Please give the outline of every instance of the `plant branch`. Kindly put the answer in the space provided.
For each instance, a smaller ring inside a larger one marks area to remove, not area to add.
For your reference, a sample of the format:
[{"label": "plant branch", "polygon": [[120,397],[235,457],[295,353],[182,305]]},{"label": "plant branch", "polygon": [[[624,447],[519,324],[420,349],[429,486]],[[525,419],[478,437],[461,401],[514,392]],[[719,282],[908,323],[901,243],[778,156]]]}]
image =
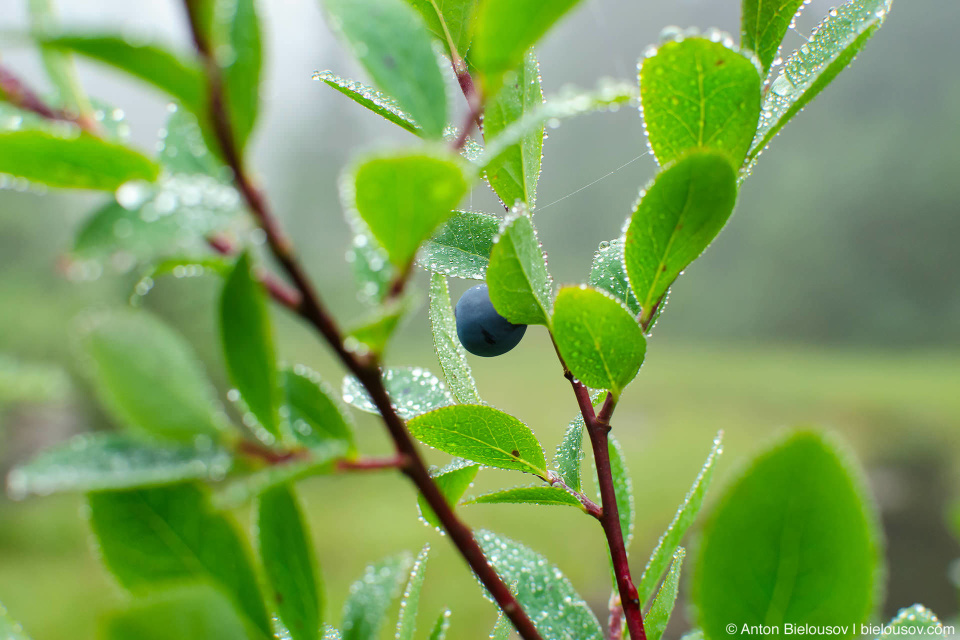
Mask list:
[{"label": "plant branch", "polygon": [[[617,403],[612,393],[608,393],[598,413],[595,409],[588,388],[576,378],[563,359],[556,342],[551,335],[552,342],[564,372],[564,376],[571,384],[592,445],[601,497],[601,513],[599,519],[605,534],[613,565],[623,615],[626,619],[631,640],[646,640],[639,594],[632,578],[620,523],[619,511],[613,482],[609,451],[610,420]],[[611,610],[611,625],[613,616]]]},{"label": "plant branch", "polygon": [[395,455],[383,458],[374,458],[342,459],[337,462],[336,467],[337,471],[374,471],[403,469],[408,463],[407,457],[400,455]]},{"label": "plant branch", "polygon": [[295,256],[292,245],[283,234],[265,198],[246,173],[239,150],[236,145],[225,106],[221,76],[205,35],[200,31],[198,19],[199,0],[184,0],[195,45],[206,67],[212,123],[225,160],[234,172],[235,183],[267,236],[269,248],[302,296],[297,312],[321,333],[343,364],[364,386],[379,411],[396,448],[405,463],[399,469],[417,486],[465,560],[524,640],[542,640],[540,635],[507,586],[489,563],[470,529],[458,518],[430,475],[403,421],[396,412],[384,387],[380,367],[375,360],[361,358],[344,347],[342,334],[334,320],[324,307]]},{"label": "plant branch", "polygon": [[19,108],[33,113],[47,120],[67,122],[77,126],[91,134],[98,135],[100,131],[86,118],[80,117],[52,107],[46,104],[38,94],[29,87],[7,68],[0,66],[0,92],[10,103]]},{"label": "plant branch", "polygon": [[579,500],[584,509],[587,514],[599,520],[602,518],[602,508],[587,496],[582,491],[578,491],[570,487],[558,476],[551,472],[548,482],[552,486],[561,487]]},{"label": "plant branch", "polygon": [[639,595],[632,577],[620,522],[619,512],[613,480],[609,450],[609,420],[617,403],[609,392],[602,407],[596,415],[584,416],[585,423],[593,449],[603,509],[601,522],[608,544],[624,616],[632,640],[642,640],[646,638]]},{"label": "plant branch", "polygon": [[309,454],[306,449],[292,449],[284,451],[275,450],[266,446],[255,440],[239,440],[236,444],[237,451],[249,457],[258,459],[271,466],[284,464],[305,457]]},{"label": "plant branch", "polygon": [[[310,456],[309,450],[301,447],[282,450],[273,449],[255,440],[238,440],[236,444],[236,451],[246,456],[259,460],[271,466],[278,466],[304,459]],[[405,456],[399,455],[384,457],[341,458],[334,461],[334,469],[338,472],[358,472],[402,469],[408,462]]]}]

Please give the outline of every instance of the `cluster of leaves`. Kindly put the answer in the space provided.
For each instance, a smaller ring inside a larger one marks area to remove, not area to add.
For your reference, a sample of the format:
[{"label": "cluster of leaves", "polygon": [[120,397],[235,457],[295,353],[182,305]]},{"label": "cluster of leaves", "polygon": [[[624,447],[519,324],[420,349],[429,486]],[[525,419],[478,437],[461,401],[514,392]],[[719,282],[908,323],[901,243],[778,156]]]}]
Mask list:
[{"label": "cluster of leaves", "polygon": [[[582,480],[584,416],[573,419],[550,464],[536,434],[523,421],[483,402],[457,334],[447,277],[486,280],[495,310],[512,323],[545,326],[571,376],[614,404],[644,364],[647,336],[674,281],[712,242],[732,214],[741,184],[771,138],[850,62],[889,12],[890,0],[851,0],[831,13],[772,80],[768,78],[800,0],[744,1],[741,45],[719,32],[678,31],[642,59],[638,82],[614,82],[544,100],[534,44],[578,2],[574,0],[323,0],[329,22],[366,70],[375,88],[322,71],[317,79],[420,139],[405,148],[361,156],[341,177],[341,197],[355,235],[349,256],[370,312],[347,333],[345,348],[379,362],[400,320],[413,306],[403,287],[416,264],[431,272],[429,316],[443,379],[421,368],[383,367],[381,376],[394,407],[415,439],[453,458],[431,476],[452,507],[505,502],[595,509]],[[202,60],[118,36],[43,30],[35,34],[39,45],[60,62],[74,53],[105,63],[153,85],[176,101],[156,160],[132,149],[106,124],[90,130],[30,113],[7,92],[15,118],[0,119],[0,171],[47,186],[114,190],[114,198],[93,214],[76,239],[77,259],[118,258],[147,266],[134,297],[145,295],[159,275],[222,277],[218,320],[235,411],[225,409],[186,341],[144,310],[122,310],[85,317],[79,341],[101,401],[124,429],[119,433],[88,435],[47,452],[11,473],[8,489],[16,496],[78,490],[89,494],[91,522],[105,563],[135,601],[104,621],[104,638],[375,638],[405,582],[396,638],[413,639],[428,550],[375,563],[351,589],[339,629],[324,624],[322,580],[293,486],[298,479],[335,472],[358,460],[351,417],[339,399],[362,411],[378,412],[361,381],[347,376],[339,396],[308,367],[282,365],[276,352],[267,296],[253,248],[223,258],[200,250],[212,234],[242,230],[249,221],[225,159]],[[798,432],[762,454],[727,491],[705,528],[692,593],[704,637],[724,638],[726,624],[860,624],[871,614],[881,567],[874,517],[855,470],[834,444],[816,432]],[[534,217],[545,122],[638,102],[660,171],[638,200],[619,237],[600,246],[585,285],[554,287]],[[212,50],[236,153],[241,154],[257,119],[262,40],[254,1],[189,2],[201,49]],[[559,570],[535,551],[491,532],[479,531],[475,538],[546,640],[604,638],[602,624]],[[680,543],[700,510],[720,449],[720,439],[636,582],[650,640],[659,640],[674,609],[685,552]],[[483,146],[452,126],[444,64],[450,63],[462,81],[475,120],[482,106]],[[633,489],[620,447],[612,437],[608,448],[621,528],[629,548],[636,516]],[[526,473],[534,483],[464,498],[483,466]],[[482,177],[505,205],[507,216],[456,209],[473,184]],[[256,501],[256,556],[223,508]],[[445,638],[450,612],[439,615],[428,637]],[[421,496],[421,518],[435,528],[441,521]],[[491,637],[508,638],[510,628],[502,617]]]}]

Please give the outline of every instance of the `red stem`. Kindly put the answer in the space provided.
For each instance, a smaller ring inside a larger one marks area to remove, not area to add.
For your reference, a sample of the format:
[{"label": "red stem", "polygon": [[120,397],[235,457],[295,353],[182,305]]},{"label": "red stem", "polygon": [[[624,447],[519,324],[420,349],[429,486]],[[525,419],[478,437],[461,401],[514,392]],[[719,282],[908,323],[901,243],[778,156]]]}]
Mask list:
[{"label": "red stem", "polygon": [[375,471],[395,469],[402,469],[408,464],[408,460],[403,456],[399,455],[396,455],[384,458],[363,458],[352,460],[345,459],[338,461],[336,466],[338,471]]},{"label": "red stem", "polygon": [[94,135],[100,135],[96,123],[83,117],[50,107],[37,94],[15,75],[4,67],[0,66],[0,91],[10,103],[19,108],[36,114],[46,119],[71,123]]},{"label": "red stem", "polygon": [[[570,382],[579,406],[593,449],[601,497],[601,515],[599,519],[605,534],[611,557],[621,604],[631,640],[646,640],[641,605],[638,592],[632,578],[630,567],[620,524],[619,511],[613,482],[608,439],[610,428],[609,422],[617,403],[612,394],[608,394],[599,412],[595,411],[588,388],[577,380],[565,362],[555,341],[554,347],[564,371],[564,376]],[[611,625],[615,621],[611,614]]]},{"label": "red stem", "polygon": [[379,411],[404,465],[398,468],[417,486],[461,554],[524,640],[542,640],[540,635],[507,586],[489,563],[470,529],[458,518],[430,475],[411,438],[402,419],[397,414],[383,385],[381,369],[376,361],[360,358],[344,348],[342,335],[333,319],[327,312],[295,257],[292,246],[281,230],[264,197],[248,177],[234,139],[224,104],[221,78],[205,35],[199,30],[197,16],[200,0],[184,0],[195,45],[206,66],[209,89],[211,120],[227,165],[233,170],[235,183],[266,234],[268,243],[274,255],[302,296],[297,312],[321,333],[346,368],[352,372],[365,388]]},{"label": "red stem", "polygon": [[[277,303],[294,311],[298,310],[302,300],[300,292],[288,286],[265,269],[259,269],[257,276],[261,283],[270,295]],[[222,235],[215,235],[207,238],[208,245],[217,252],[226,256],[233,256],[237,250],[231,241]]]},{"label": "red stem", "polygon": [[283,451],[278,451],[265,446],[256,441],[250,440],[239,440],[236,446],[239,452],[253,458],[257,458],[270,465],[280,465],[305,457],[307,452],[303,449]]},{"label": "red stem", "polygon": [[[600,521],[607,540],[624,615],[631,640],[642,640],[646,638],[639,595],[632,577],[620,522],[618,506],[613,482],[609,451],[609,420],[615,407],[613,395],[609,393],[599,413],[595,415],[583,416],[593,448],[603,511]],[[575,386],[582,386],[579,382],[574,382]],[[589,413],[593,413],[591,405]]]}]

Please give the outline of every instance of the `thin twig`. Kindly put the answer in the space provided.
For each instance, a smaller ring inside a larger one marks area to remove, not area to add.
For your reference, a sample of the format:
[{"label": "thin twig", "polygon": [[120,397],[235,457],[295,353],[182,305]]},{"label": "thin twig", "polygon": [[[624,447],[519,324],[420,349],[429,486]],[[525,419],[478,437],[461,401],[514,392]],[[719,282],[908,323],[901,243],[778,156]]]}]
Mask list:
[{"label": "thin twig", "polygon": [[548,481],[550,485],[562,488],[578,499],[587,514],[599,520],[602,516],[602,507],[589,498],[586,494],[581,491],[576,490],[570,487],[558,476],[552,474]]},{"label": "thin twig", "polygon": [[305,449],[294,449],[283,451],[275,450],[266,446],[255,440],[239,440],[236,444],[237,451],[249,457],[257,459],[269,465],[280,465],[304,458],[308,456],[308,451]]},{"label": "thin twig", "polygon": [[375,360],[362,359],[344,347],[342,335],[336,323],[323,305],[295,256],[292,245],[282,232],[263,195],[247,175],[233,136],[224,102],[221,77],[205,35],[200,31],[197,16],[200,0],[184,0],[195,45],[205,64],[209,86],[210,115],[224,159],[233,171],[235,183],[266,235],[270,249],[302,296],[298,312],[320,332],[346,368],[352,372],[365,388],[379,411],[393,441],[398,455],[405,461],[400,470],[415,484],[437,516],[449,536],[477,577],[513,624],[524,640],[542,640],[540,635],[507,586],[489,563],[470,529],[458,518],[430,475],[402,419],[397,414],[383,385],[381,369]]},{"label": "thin twig", "polygon": [[99,135],[98,128],[87,119],[47,105],[39,95],[29,87],[12,72],[6,68],[0,65],[0,91],[10,103],[19,108],[36,114],[45,119],[70,123],[94,135]]},{"label": "thin twig", "polygon": [[407,465],[409,461],[403,456],[395,455],[384,458],[371,458],[347,459],[339,460],[336,464],[337,471],[371,471],[392,470],[401,469]]},{"label": "thin twig", "polygon": [[608,393],[599,413],[595,410],[589,391],[573,374],[563,359],[555,339],[553,344],[564,373],[564,377],[570,382],[584,421],[592,445],[601,497],[601,513],[599,519],[605,534],[612,561],[620,599],[630,634],[631,640],[642,640],[646,638],[639,594],[633,581],[620,523],[619,511],[613,482],[609,451],[610,420],[617,403],[612,393]]},{"label": "thin twig", "polygon": [[600,411],[595,415],[584,418],[593,449],[596,468],[603,509],[601,523],[607,540],[624,615],[631,640],[642,640],[646,638],[639,595],[632,577],[620,522],[618,505],[613,481],[609,450],[610,417],[615,407],[615,400],[613,394],[609,393]]},{"label": "thin twig", "polygon": [[[277,450],[264,445],[255,440],[240,440],[235,444],[237,452],[272,466],[280,466],[309,458],[310,454],[309,450],[302,447],[283,450]],[[390,470],[395,470],[403,467],[408,463],[404,456],[394,455],[382,458],[371,457],[357,458],[343,458],[335,460],[333,464],[334,470],[338,472],[356,472]]]},{"label": "thin twig", "polygon": [[452,148],[458,152],[464,147],[475,125],[480,128],[482,107],[478,101],[475,106],[471,106],[468,112],[460,131],[459,135],[452,143]]}]

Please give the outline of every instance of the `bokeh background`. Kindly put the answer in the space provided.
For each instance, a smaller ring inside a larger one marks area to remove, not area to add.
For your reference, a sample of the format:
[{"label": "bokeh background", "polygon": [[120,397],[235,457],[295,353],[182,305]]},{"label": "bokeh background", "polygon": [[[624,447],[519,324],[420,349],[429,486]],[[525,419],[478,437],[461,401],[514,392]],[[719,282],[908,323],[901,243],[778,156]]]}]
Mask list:
[{"label": "bokeh background", "polygon": [[[786,426],[814,424],[838,433],[862,462],[879,505],[886,535],[889,572],[881,618],[921,601],[948,619],[957,615],[958,518],[950,514],[960,486],[956,462],[960,454],[960,123],[959,4],[954,0],[898,0],[887,23],[850,70],[777,138],[744,188],[736,215],[713,247],[677,282],[648,350],[647,362],[616,416],[615,431],[626,450],[637,496],[639,533],[631,551],[638,570],[686,491],[719,429],[727,440],[713,495],[743,460]],[[107,270],[94,281],[72,282],[61,269],[75,229],[103,196],[0,191],[0,471],[77,432],[113,428],[94,402],[71,350],[72,321],[84,309],[123,305],[136,274]],[[361,312],[343,254],[349,237],[337,198],[337,175],[348,159],[361,150],[409,142],[405,135],[310,78],[319,68],[363,78],[330,35],[315,0],[261,3],[269,49],[264,107],[253,150],[254,164],[325,296],[345,321]],[[418,522],[413,490],[398,477],[388,474],[313,479],[302,484],[326,585],[328,621],[336,623],[349,584],[369,562],[399,550],[433,545],[423,614],[453,608],[452,638],[485,638],[496,614],[448,543]],[[656,172],[636,109],[574,119],[548,132],[537,220],[554,275],[559,282],[584,281],[597,243],[615,237],[639,189]],[[92,638],[98,616],[125,598],[100,565],[84,522],[81,496],[60,496],[15,503],[0,496],[0,600],[40,640]],[[544,89],[550,95],[569,83],[592,88],[599,77],[633,78],[638,57],[666,25],[718,27],[736,34],[740,9],[736,0],[586,1],[540,47]],[[575,512],[517,506],[477,506],[463,512],[467,520],[521,540],[552,558],[602,614],[610,589],[600,529]],[[500,359],[473,361],[483,396],[530,423],[550,452],[576,410],[542,330],[532,330],[519,348]],[[186,25],[176,0],[61,1],[63,23],[151,35],[187,51]],[[215,329],[213,280],[171,280],[160,283],[145,304],[189,336],[223,391],[226,387]],[[81,63],[81,77],[91,94],[124,110],[135,144],[151,150],[167,113],[165,98],[104,68]],[[28,24],[22,2],[2,0],[0,50],[4,63],[43,88],[39,59],[16,34]],[[284,313],[275,315],[285,359],[312,365],[338,385],[341,374],[313,335]],[[391,363],[436,366],[423,311],[406,325],[389,354]],[[813,0],[784,46],[791,52],[830,7],[830,0]],[[360,417],[361,441],[371,453],[389,450],[374,421]],[[474,489],[478,492],[518,480],[484,471]],[[496,212],[497,203],[480,188],[471,198],[473,208]],[[675,638],[689,623],[679,615],[667,633]],[[249,513],[238,511],[239,522],[249,529]]]}]

